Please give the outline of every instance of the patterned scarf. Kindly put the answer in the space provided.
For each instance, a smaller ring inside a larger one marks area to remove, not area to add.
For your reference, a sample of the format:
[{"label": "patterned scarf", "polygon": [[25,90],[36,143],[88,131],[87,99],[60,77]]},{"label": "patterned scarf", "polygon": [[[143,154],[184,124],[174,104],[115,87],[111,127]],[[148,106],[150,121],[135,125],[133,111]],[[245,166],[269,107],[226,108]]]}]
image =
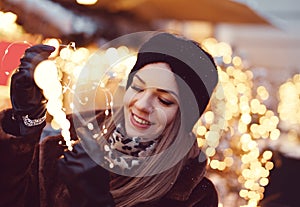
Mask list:
[{"label": "patterned scarf", "polygon": [[125,135],[125,131],[121,125],[119,124],[111,135],[108,139],[108,144],[104,146],[104,150],[105,154],[104,158],[108,163],[110,168],[119,167],[123,170],[130,170],[134,167],[139,165],[143,159],[153,154],[156,145],[156,141],[141,142],[141,138],[137,137],[129,137]]}]

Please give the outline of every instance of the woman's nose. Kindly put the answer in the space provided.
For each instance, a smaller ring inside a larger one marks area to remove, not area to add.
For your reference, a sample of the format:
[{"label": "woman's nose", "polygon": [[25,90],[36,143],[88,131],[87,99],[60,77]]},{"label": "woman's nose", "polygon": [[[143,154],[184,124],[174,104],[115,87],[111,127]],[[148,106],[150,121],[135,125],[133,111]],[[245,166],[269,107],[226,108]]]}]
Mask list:
[{"label": "woman's nose", "polygon": [[153,99],[154,97],[149,93],[145,92],[138,97],[137,98],[136,103],[135,101],[135,106],[138,110],[149,113],[153,112],[154,107],[153,106]]}]

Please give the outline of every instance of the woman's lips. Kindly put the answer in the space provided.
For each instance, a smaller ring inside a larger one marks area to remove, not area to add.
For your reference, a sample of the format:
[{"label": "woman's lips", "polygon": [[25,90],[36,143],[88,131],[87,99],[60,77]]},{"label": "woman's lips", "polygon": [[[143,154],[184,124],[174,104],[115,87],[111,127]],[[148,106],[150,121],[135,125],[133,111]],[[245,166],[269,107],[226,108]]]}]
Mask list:
[{"label": "woman's lips", "polygon": [[148,128],[152,125],[154,124],[150,122],[149,121],[142,118],[133,113],[131,113],[130,120],[133,126],[135,126],[135,127],[144,129]]}]

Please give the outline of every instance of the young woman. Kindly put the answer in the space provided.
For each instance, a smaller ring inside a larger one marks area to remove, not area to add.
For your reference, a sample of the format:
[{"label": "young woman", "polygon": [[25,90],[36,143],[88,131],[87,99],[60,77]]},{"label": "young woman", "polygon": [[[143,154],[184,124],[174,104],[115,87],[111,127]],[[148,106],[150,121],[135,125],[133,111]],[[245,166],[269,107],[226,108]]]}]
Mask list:
[{"label": "young woman", "polygon": [[108,118],[101,110],[95,119],[99,129],[107,127],[105,133],[100,133],[95,137],[94,127],[87,124],[82,124],[76,116],[73,117],[71,133],[73,138],[78,140],[72,152],[67,150],[60,143],[62,136],[49,137],[39,144],[39,138],[42,130],[45,125],[46,101],[40,90],[35,84],[33,78],[33,72],[38,63],[48,58],[54,48],[44,45],[37,45],[27,49],[17,72],[13,75],[11,83],[11,95],[12,109],[3,111],[0,115],[1,124],[0,133],[0,160],[2,168],[0,175],[0,206],[81,206],[186,206],[217,207],[218,203],[217,194],[214,186],[211,181],[204,177],[206,164],[205,157],[198,147],[195,137],[192,131],[193,126],[205,109],[212,93],[217,83],[217,72],[216,67],[211,56],[203,50],[197,43],[178,36],[166,33],[158,33],[143,44],[138,53],[137,60],[129,75],[122,107]]}]

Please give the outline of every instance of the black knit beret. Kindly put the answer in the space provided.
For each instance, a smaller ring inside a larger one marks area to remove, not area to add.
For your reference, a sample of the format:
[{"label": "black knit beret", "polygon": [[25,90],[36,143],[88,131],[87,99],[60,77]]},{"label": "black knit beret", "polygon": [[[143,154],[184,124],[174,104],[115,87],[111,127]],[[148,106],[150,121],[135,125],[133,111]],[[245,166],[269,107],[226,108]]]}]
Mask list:
[{"label": "black knit beret", "polygon": [[202,49],[199,44],[191,40],[186,39],[183,37],[167,33],[158,33],[152,37],[142,45],[137,54],[137,60],[129,75],[126,88],[130,86],[135,73],[147,64],[162,62],[167,63],[171,68],[172,72],[174,72],[179,89],[179,96],[181,116],[181,120],[187,131],[191,131],[194,125],[206,108],[209,102],[212,93],[218,82],[218,76],[217,69],[212,56]]}]

